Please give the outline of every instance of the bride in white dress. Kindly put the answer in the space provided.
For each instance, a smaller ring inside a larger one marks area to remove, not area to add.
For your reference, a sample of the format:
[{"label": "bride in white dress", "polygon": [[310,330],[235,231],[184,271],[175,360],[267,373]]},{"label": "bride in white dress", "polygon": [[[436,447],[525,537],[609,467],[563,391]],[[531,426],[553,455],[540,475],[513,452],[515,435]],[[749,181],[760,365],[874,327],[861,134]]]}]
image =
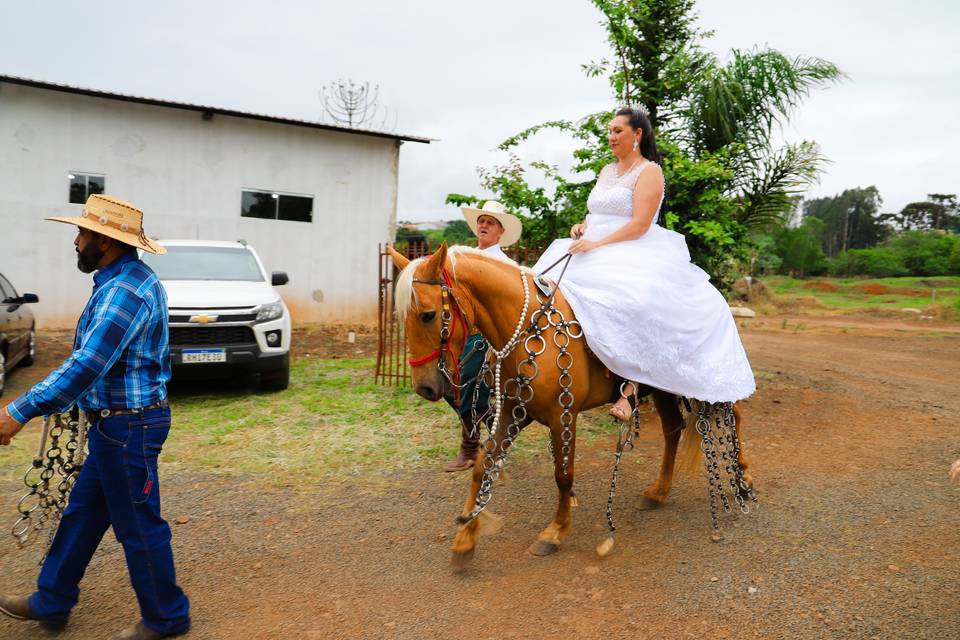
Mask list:
[{"label": "bride in white dress", "polygon": [[[609,125],[609,144],[618,161],[603,168],[588,199],[588,214],[584,222],[571,227],[571,239],[554,240],[533,268],[538,274],[569,252],[573,255],[559,286],[582,325],[589,347],[611,371],[625,379],[690,398],[710,402],[732,402],[748,397],[755,389],[755,380],[726,300],[710,283],[708,274],[691,262],[684,236],[656,224],[665,188],[652,129],[646,113],[636,109],[621,109]],[[625,419],[631,411],[625,396],[610,411],[616,418]],[[560,265],[547,276],[558,277]]]}]

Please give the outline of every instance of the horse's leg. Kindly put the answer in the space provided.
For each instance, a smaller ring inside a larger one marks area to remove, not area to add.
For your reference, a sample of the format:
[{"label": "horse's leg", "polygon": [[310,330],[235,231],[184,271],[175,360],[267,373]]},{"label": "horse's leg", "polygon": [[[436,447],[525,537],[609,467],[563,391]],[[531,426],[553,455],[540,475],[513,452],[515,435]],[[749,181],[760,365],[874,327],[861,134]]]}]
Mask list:
[{"label": "horse's leg", "polygon": [[536,541],[527,550],[534,555],[541,556],[549,555],[557,551],[560,545],[568,535],[572,521],[571,511],[573,491],[576,430],[575,418],[571,428],[572,435],[566,473],[563,467],[563,451],[562,429],[559,425],[550,427],[554,453],[555,479],[559,493],[558,505],[553,521],[543,530],[539,534]]},{"label": "horse's leg", "polygon": [[653,395],[655,406],[658,412],[664,439],[664,452],[658,477],[655,482],[642,492],[642,507],[648,509],[656,508],[665,501],[671,488],[678,443],[682,432],[683,418],[677,405],[675,396],[657,390]]},{"label": "horse's leg", "polygon": [[[451,560],[453,566],[464,567],[469,564],[472,559],[480,532],[480,516],[460,526],[453,542]],[[471,514],[475,507],[485,472],[487,442],[481,438],[481,445],[478,451],[472,470],[471,485],[462,511],[461,518],[466,518]],[[501,425],[494,437],[492,456],[495,464],[499,457],[506,431],[506,427]],[[504,411],[508,410],[509,403],[505,403]]]},{"label": "horse's leg", "polygon": [[[735,422],[735,426],[738,448],[738,463],[743,474],[743,478],[750,488],[753,489],[753,483],[752,476],[748,471],[749,464],[744,449],[741,435],[742,433],[742,426],[743,414],[740,405],[740,401],[733,404],[733,410]],[[741,494],[746,498],[747,492],[741,489]]]}]

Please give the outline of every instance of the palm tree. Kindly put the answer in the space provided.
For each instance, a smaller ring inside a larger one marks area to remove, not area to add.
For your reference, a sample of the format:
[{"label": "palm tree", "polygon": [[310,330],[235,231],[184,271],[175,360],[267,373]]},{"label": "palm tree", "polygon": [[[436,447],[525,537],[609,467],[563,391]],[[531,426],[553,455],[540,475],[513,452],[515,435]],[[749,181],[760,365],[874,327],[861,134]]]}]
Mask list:
[{"label": "palm tree", "polygon": [[772,141],[774,135],[789,119],[802,100],[815,88],[823,87],[845,77],[834,63],[815,57],[790,58],[773,49],[755,49],[750,51],[732,50],[730,62],[722,66],[715,58],[702,67],[678,111],[678,116],[665,127],[693,156],[728,148],[732,153],[735,193],[740,205],[737,219],[748,227],[758,227],[783,218],[791,212],[799,195],[816,180],[826,161],[815,143],[806,141],[774,149]]}]

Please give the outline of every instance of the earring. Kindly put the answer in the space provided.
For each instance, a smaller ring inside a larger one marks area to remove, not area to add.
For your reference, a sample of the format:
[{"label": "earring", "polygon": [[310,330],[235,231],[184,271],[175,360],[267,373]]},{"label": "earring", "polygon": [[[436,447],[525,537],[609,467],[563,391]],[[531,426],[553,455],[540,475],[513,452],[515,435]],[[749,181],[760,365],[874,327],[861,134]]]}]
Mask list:
[{"label": "earring", "polygon": [[639,148],[639,141],[635,140],[633,144],[633,149],[636,150]]}]

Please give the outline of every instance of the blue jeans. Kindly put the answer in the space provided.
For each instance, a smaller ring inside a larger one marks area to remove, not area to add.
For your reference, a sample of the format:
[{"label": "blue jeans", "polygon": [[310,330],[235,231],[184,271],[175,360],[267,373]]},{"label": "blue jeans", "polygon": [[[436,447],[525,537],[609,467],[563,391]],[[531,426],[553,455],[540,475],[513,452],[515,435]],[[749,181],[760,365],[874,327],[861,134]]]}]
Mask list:
[{"label": "blue jeans", "polygon": [[476,411],[478,416],[484,414],[488,407],[490,388],[477,376],[484,362],[488,346],[481,334],[475,334],[466,340],[459,362],[460,376],[465,385],[460,391],[460,401],[458,405],[452,388],[444,398],[449,405],[456,411],[465,424],[472,424],[472,406],[475,390],[479,386],[478,404]]},{"label": "blue jeans", "polygon": [[137,597],[144,626],[156,632],[170,634],[185,631],[190,627],[189,601],[176,582],[170,528],[160,513],[160,489],[157,471],[158,456],[170,429],[170,409],[160,408],[133,415],[97,419],[91,426],[89,434],[90,455],[85,461],[38,579],[38,589],[28,600],[34,615],[47,620],[65,620],[78,600],[80,581],[107,528],[112,525],[116,537],[123,547],[131,581]]}]

